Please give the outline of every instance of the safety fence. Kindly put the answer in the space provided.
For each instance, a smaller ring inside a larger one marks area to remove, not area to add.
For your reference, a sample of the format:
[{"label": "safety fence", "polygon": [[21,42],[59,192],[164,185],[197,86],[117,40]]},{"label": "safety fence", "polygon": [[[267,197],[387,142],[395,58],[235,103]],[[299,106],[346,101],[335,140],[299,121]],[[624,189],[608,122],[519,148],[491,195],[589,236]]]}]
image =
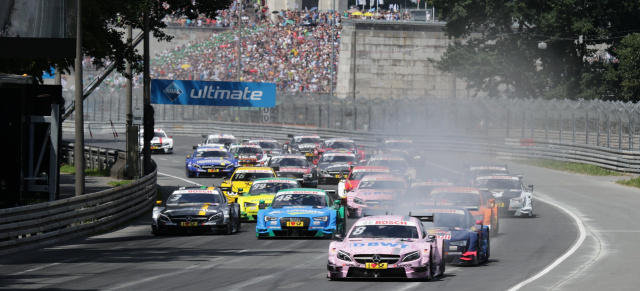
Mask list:
[{"label": "safety fence", "polygon": [[[332,98],[326,94],[303,92],[278,92],[277,105],[273,108],[155,105],[155,122],[225,122],[243,124],[269,124],[296,125],[321,128],[369,132],[391,132],[407,130],[423,133],[439,133],[474,134],[506,138],[531,138],[593,145],[608,148],[635,150],[640,149],[640,109],[639,104],[607,101],[515,99],[489,98],[455,99],[348,99]],[[85,121],[113,122],[117,126],[125,123],[125,91],[121,88],[100,88],[85,103]],[[142,108],[142,90],[138,87],[134,91],[133,107]],[[66,93],[66,98],[71,100],[74,95]]]},{"label": "safety fence", "polygon": [[17,252],[40,247],[83,236],[111,228],[140,215],[149,209],[155,202],[157,169],[150,174],[134,182],[107,190],[59,200],[55,201],[5,209],[0,209],[0,255]]},{"label": "safety fence", "polygon": [[[84,168],[102,171],[110,171],[114,164],[117,162],[120,150],[89,146],[85,146],[84,149],[86,163]],[[62,142],[61,152],[61,162],[74,166],[75,163],[74,153],[75,143],[66,142]]]}]

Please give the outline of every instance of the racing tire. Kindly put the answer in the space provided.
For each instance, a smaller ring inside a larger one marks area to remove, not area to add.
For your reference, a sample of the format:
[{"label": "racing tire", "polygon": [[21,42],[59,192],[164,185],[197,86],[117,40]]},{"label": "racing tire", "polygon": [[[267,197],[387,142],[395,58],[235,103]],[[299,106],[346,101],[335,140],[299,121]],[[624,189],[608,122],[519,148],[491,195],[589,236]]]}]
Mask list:
[{"label": "racing tire", "polygon": [[238,218],[237,220],[236,227],[236,233],[239,233],[241,230],[241,219]]},{"label": "racing tire", "polygon": [[428,276],[426,280],[429,281],[435,278],[435,266],[434,261],[433,248],[431,248],[429,252],[430,256],[429,261],[429,272]]},{"label": "racing tire", "polygon": [[194,173],[190,171],[187,169],[186,170],[186,177],[188,178],[192,178],[194,177]]},{"label": "racing tire", "polygon": [[233,222],[229,222],[228,224],[227,222],[226,228],[225,226],[224,233],[225,235],[229,235],[233,234]]},{"label": "racing tire", "polygon": [[437,276],[440,277],[444,276],[444,275],[446,268],[446,262],[445,257],[444,246],[441,252],[441,257],[440,270],[440,274]]},{"label": "racing tire", "polygon": [[488,261],[490,257],[490,234],[488,234],[487,237],[487,242],[485,258],[484,262],[488,262]]}]

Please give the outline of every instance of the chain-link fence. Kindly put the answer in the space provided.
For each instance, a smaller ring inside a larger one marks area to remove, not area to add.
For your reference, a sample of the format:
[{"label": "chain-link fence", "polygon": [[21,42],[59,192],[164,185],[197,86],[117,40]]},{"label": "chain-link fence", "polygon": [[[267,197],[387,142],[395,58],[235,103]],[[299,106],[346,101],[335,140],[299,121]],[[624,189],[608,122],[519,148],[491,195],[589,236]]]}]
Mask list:
[{"label": "chain-link fence", "polygon": [[[278,92],[276,108],[217,107],[211,106],[154,105],[156,121],[219,121],[249,123],[298,125],[334,129],[390,132],[405,131],[417,134],[445,133],[452,134],[487,135],[512,138],[553,140],[619,149],[640,150],[640,105],[631,103],[595,101],[543,100],[519,100],[488,98],[464,99],[337,99],[325,94]],[[94,92],[84,103],[85,120],[124,123],[126,119],[125,89],[101,89]],[[136,88],[133,93],[133,107],[142,108],[142,88]],[[73,100],[73,92],[65,95],[67,101]]]}]

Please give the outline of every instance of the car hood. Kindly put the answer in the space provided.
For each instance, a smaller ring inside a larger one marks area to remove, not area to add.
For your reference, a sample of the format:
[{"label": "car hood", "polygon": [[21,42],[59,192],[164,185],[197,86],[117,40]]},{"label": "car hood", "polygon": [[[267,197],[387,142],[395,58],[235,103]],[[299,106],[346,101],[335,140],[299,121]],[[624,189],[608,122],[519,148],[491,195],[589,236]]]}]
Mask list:
[{"label": "car hood", "polygon": [[344,163],[322,163],[318,165],[318,168],[327,171],[341,171],[341,170],[348,173],[351,169],[351,165]]},{"label": "car hood", "polygon": [[414,251],[419,250],[423,243],[422,241],[415,239],[402,239],[394,238],[390,239],[368,238],[357,239],[346,239],[337,246],[338,249],[346,252],[352,255],[363,254],[388,254],[399,255]]},{"label": "car hood", "polygon": [[153,137],[151,141],[153,143],[159,143],[168,142],[172,142],[173,140],[174,139],[170,138]]},{"label": "car hood", "polygon": [[299,144],[296,144],[295,146],[300,149],[303,149],[316,148],[317,144],[315,143],[303,143]]},{"label": "car hood", "polygon": [[490,189],[489,191],[492,193],[495,198],[503,198],[501,197],[511,198],[520,196],[522,190],[514,189]]},{"label": "car hood", "polygon": [[265,215],[273,216],[278,217],[296,217],[294,216],[307,217],[325,215],[329,215],[332,209],[327,207],[320,207],[305,206],[301,207],[295,207],[275,208],[271,208],[267,209]]},{"label": "car hood", "polygon": [[397,190],[393,190],[389,189],[388,190],[380,189],[368,189],[366,190],[357,190],[349,193],[348,196],[355,198],[360,198],[365,201],[370,200],[393,200],[396,196]]},{"label": "car hood", "polygon": [[311,169],[310,168],[296,167],[281,167],[280,169],[279,167],[278,173],[290,173],[294,172],[301,173],[309,173]]},{"label": "car hood", "polygon": [[265,194],[256,195],[244,196],[240,196],[237,198],[237,202],[242,205],[245,202],[255,203],[257,204],[261,202],[259,201],[264,201],[264,203],[269,204],[274,200],[275,194],[269,194],[265,193]]},{"label": "car hood", "polygon": [[196,204],[192,204],[172,206],[167,205],[161,212],[162,213],[169,216],[195,215],[203,215],[203,212],[207,214],[211,214],[216,213],[220,211],[218,208],[220,204]]},{"label": "car hood", "polygon": [[231,160],[219,158],[203,158],[201,159],[195,159],[194,162],[198,164],[224,164],[222,165],[230,164],[234,164],[235,162]]}]

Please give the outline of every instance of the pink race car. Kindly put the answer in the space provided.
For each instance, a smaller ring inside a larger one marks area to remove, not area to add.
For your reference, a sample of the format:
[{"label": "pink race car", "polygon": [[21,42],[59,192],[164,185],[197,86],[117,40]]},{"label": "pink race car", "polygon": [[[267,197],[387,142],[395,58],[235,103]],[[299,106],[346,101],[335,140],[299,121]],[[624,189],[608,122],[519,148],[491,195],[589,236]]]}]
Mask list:
[{"label": "pink race car", "polygon": [[347,194],[347,209],[349,217],[362,217],[364,209],[381,212],[384,214],[384,210],[391,210],[391,205],[396,201],[396,197],[404,195],[406,191],[407,187],[405,180],[402,176],[391,174],[377,174],[366,176],[360,181],[356,189]]},{"label": "pink race car", "polygon": [[[381,216],[370,216],[359,219],[353,226],[347,236],[341,241],[334,241],[330,244],[327,264],[328,278],[333,279],[364,277],[373,278],[402,278],[430,280],[443,275],[445,270],[445,260],[443,260],[443,238],[438,238],[434,235],[424,236],[427,232],[418,218],[414,217],[395,215],[383,215]],[[337,239],[342,239],[339,235],[335,235]]]}]

